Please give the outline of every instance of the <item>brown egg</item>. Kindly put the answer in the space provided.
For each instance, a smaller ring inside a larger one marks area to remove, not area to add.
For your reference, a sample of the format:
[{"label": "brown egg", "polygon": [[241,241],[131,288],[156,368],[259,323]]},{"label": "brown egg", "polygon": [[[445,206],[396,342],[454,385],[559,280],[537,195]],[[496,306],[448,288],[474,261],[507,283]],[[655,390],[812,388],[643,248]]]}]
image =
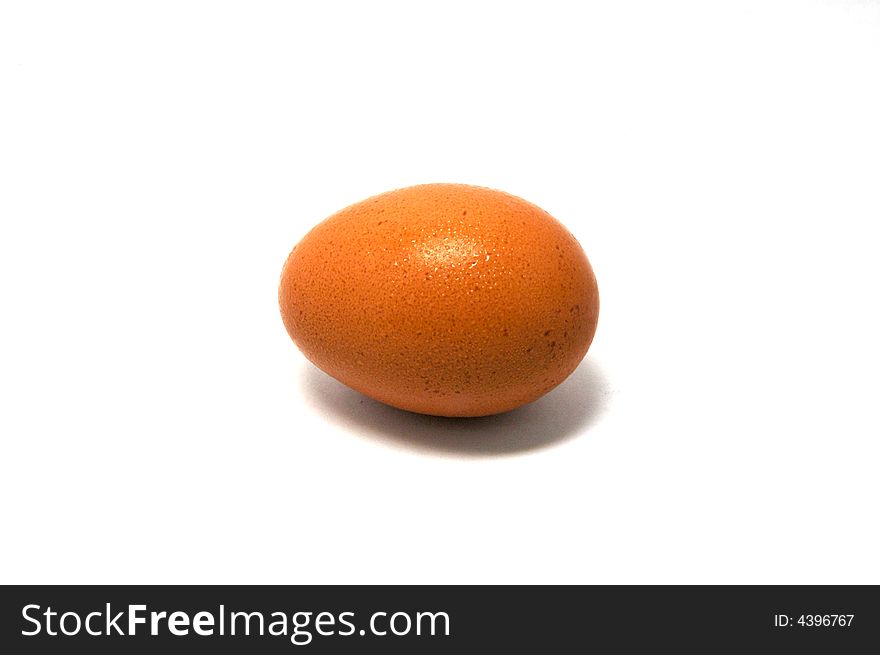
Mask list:
[{"label": "brown egg", "polygon": [[588,259],[578,242],[559,222],[535,205],[500,191],[459,184],[428,184],[387,192],[345,208],[314,227],[290,253],[282,273],[279,294],[282,317],[289,334],[307,358],[326,373],[367,396],[404,410],[440,416],[483,416],[507,411],[539,398],[571,375],[586,353],[596,330],[599,303],[596,281]]}]

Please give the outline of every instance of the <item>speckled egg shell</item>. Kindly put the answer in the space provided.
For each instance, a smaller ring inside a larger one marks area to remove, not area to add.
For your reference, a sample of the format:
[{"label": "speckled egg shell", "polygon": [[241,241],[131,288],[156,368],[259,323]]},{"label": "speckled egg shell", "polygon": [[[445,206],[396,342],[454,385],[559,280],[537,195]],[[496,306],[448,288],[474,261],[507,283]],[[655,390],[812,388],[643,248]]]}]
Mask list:
[{"label": "speckled egg shell", "polygon": [[290,253],[282,273],[279,294],[282,317],[289,334],[307,358],[326,373],[367,396],[405,410],[439,416],[483,416],[507,411],[539,398],[571,374],[587,352],[596,330],[599,303],[596,281],[588,259],[578,242],[559,222],[535,205],[500,191],[459,184],[428,184],[387,192],[345,208],[314,227]]}]

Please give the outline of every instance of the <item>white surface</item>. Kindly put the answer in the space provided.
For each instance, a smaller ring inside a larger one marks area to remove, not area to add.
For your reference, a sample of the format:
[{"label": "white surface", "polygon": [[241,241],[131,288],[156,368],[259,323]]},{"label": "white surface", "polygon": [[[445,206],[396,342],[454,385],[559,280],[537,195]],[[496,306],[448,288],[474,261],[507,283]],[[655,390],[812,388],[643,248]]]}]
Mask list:
[{"label": "white surface", "polygon": [[[0,11],[0,308],[2,582],[641,582],[880,583],[878,445],[880,145],[880,10],[875,2],[775,3],[310,3],[5,3]],[[276,305],[276,282],[289,249],[314,223],[350,203],[391,188],[432,181],[459,181],[502,188],[548,209],[576,234],[594,263],[603,297],[599,331],[587,361],[570,381],[531,407],[499,418],[465,422],[405,415],[362,399],[309,367],[285,334]]]}]

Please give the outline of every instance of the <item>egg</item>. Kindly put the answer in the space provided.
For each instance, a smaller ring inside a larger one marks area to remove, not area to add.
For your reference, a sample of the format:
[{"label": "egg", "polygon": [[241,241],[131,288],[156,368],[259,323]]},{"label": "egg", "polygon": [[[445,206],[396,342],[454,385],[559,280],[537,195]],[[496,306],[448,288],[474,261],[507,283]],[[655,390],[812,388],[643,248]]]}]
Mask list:
[{"label": "egg", "polygon": [[437,416],[472,417],[505,412],[535,400],[568,378],[586,354],[596,331],[599,305],[597,284],[591,265],[577,240],[560,222],[538,207],[522,199],[497,190],[461,184],[427,184],[390,191],[348,206],[317,225],[293,248],[282,270],[279,293],[281,314],[288,333],[305,357],[330,376],[367,396],[400,409]]}]

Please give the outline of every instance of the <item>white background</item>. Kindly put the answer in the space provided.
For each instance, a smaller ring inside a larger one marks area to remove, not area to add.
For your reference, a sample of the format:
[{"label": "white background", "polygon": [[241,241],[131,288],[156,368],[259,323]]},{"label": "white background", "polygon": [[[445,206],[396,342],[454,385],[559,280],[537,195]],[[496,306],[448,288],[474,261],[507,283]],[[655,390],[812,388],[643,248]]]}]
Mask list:
[{"label": "white background", "polygon": [[[880,6],[873,2],[455,3],[282,2],[5,3],[0,11],[0,483],[2,582],[334,583],[339,582],[880,583],[878,220],[880,216]],[[312,225],[345,205],[389,189],[437,180],[499,187],[542,206],[573,230],[593,262],[603,296],[599,331],[586,361],[566,384],[527,408],[496,418],[456,422],[405,414],[364,399],[311,368],[289,340],[277,312],[276,285],[287,252]]]}]

